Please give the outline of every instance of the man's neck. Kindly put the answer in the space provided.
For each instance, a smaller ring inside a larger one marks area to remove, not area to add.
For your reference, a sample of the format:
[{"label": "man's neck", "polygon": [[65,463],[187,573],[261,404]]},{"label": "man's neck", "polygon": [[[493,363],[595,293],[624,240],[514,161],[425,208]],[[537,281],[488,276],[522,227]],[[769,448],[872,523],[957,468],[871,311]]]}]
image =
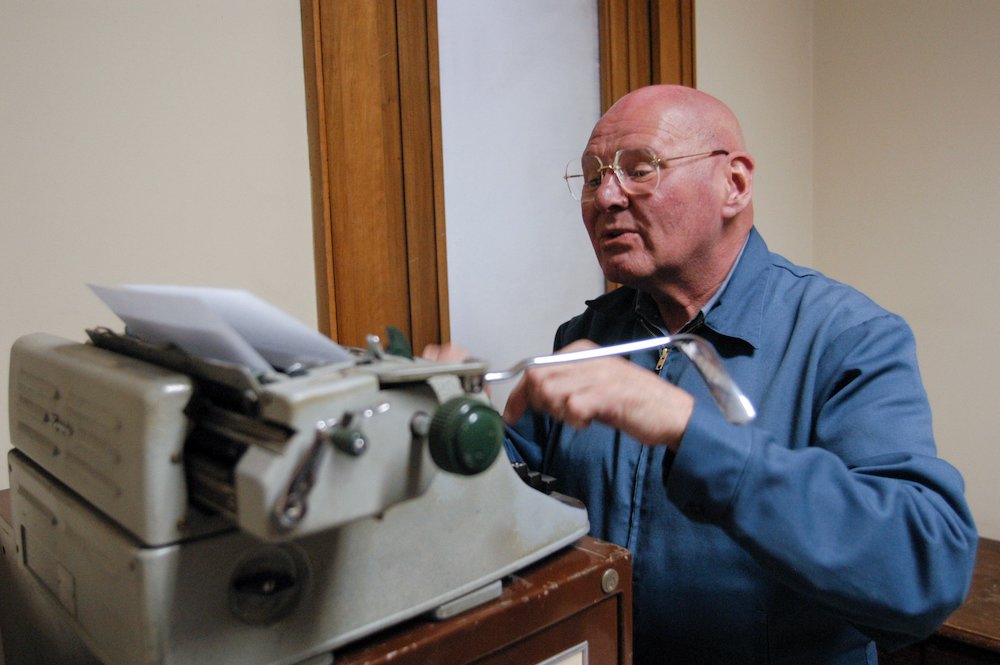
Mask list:
[{"label": "man's neck", "polygon": [[697,316],[713,299],[728,281],[743,251],[749,236],[748,234],[736,248],[727,261],[723,263],[715,270],[703,269],[693,271],[699,279],[695,281],[686,281],[680,278],[665,280],[661,286],[647,291],[657,306],[662,320],[668,331],[675,332],[680,330]]},{"label": "man's neck", "polygon": [[714,294],[716,289],[722,284],[720,279],[710,291],[699,296],[691,296],[687,294],[678,294],[672,297],[661,292],[649,293],[656,304],[662,320],[668,331],[675,332],[681,330],[683,326],[696,317],[701,310]]}]

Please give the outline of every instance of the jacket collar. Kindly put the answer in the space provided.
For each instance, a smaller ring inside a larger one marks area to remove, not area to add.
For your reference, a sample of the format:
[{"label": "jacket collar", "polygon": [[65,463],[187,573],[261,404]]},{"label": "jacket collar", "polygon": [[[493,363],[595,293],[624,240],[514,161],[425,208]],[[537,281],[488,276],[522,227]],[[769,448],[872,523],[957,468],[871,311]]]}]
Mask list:
[{"label": "jacket collar", "polygon": [[[765,299],[768,288],[769,268],[773,262],[765,241],[756,230],[752,227],[746,245],[730,280],[704,319],[704,325],[720,335],[740,340],[757,349],[761,341]],[[621,287],[585,303],[597,313],[619,319],[638,319],[642,308],[639,299],[646,296],[629,287]]]},{"label": "jacket collar", "polygon": [[770,287],[769,281],[772,262],[771,254],[764,240],[756,230],[752,227],[746,247],[729,283],[721,294],[715,305],[706,316],[706,325],[720,334],[742,340],[757,349],[761,341],[763,325],[765,300]]}]

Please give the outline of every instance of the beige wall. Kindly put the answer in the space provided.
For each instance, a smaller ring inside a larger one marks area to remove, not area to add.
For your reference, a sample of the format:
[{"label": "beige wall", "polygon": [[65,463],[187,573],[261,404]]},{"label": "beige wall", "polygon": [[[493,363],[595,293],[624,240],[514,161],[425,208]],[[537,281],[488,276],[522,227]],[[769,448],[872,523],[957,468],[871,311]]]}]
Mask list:
[{"label": "beige wall", "polygon": [[[100,325],[121,329],[119,321],[87,290],[85,283],[115,284],[133,282],[200,284],[249,289],[314,326],[316,321],[299,3],[273,0],[102,0],[98,2],[67,2],[52,0],[0,0],[0,351],[0,424],[0,457],[7,459],[7,351],[18,336],[40,330],[83,341],[85,328]],[[6,463],[0,465],[0,489],[8,485]]]},{"label": "beige wall", "polygon": [[923,373],[934,410],[936,432],[941,455],[953,461],[963,472],[970,501],[982,534],[1000,539],[1000,446],[996,446],[1000,391],[1000,358],[996,339],[1000,328],[1000,216],[991,201],[999,186],[995,161],[1000,152],[1000,54],[1000,3],[990,0],[910,0],[906,2],[816,2],[816,153],[825,156],[816,163],[816,257],[820,266],[833,275],[858,284],[890,308],[904,315],[915,329]]},{"label": "beige wall", "polygon": [[755,221],[772,249],[799,263],[810,264],[813,260],[813,134],[812,5],[809,0],[697,0],[695,12],[696,26],[696,79],[699,88],[724,100],[741,120],[749,149],[755,158]]},{"label": "beige wall", "polygon": [[[968,497],[982,535],[1000,539],[1000,448],[995,443],[1000,366],[994,338],[1000,327],[997,285],[1000,280],[1000,216],[989,202],[998,185],[993,158],[1000,153],[1000,55],[1000,4],[992,0],[866,0],[757,0],[700,0],[697,5],[698,78],[700,86],[730,102],[742,116],[762,174],[757,208],[760,226],[774,248],[858,287],[909,320],[916,334],[923,374],[933,408],[939,453],[958,467],[966,479]],[[812,163],[797,161],[804,151],[812,153]]]}]

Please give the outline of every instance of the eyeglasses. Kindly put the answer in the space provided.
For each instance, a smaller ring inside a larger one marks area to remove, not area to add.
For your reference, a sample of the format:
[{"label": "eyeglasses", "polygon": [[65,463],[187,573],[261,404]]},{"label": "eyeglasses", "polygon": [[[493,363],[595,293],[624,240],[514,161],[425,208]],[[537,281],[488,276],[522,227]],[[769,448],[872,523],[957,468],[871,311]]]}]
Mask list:
[{"label": "eyeglasses", "polygon": [[595,155],[584,155],[578,164],[575,159],[568,162],[564,177],[572,197],[577,201],[588,202],[593,200],[597,190],[601,187],[606,172],[613,173],[624,191],[630,195],[641,196],[653,192],[658,186],[661,168],[665,168],[669,162],[686,159],[730,154],[728,150],[721,149],[686,155],[659,159],[650,148],[618,149],[611,164],[606,165]]}]

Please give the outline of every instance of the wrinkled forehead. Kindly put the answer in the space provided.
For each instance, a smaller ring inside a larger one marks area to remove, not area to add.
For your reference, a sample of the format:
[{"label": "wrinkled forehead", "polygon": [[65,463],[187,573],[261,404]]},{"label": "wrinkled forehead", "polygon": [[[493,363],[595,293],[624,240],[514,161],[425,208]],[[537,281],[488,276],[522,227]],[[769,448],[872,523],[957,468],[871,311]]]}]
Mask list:
[{"label": "wrinkled forehead", "polygon": [[685,113],[668,109],[655,109],[650,106],[645,108],[629,109],[618,112],[613,109],[597,123],[586,145],[584,153],[610,159],[617,150],[648,147],[657,153],[667,152],[696,147],[700,134]]}]

